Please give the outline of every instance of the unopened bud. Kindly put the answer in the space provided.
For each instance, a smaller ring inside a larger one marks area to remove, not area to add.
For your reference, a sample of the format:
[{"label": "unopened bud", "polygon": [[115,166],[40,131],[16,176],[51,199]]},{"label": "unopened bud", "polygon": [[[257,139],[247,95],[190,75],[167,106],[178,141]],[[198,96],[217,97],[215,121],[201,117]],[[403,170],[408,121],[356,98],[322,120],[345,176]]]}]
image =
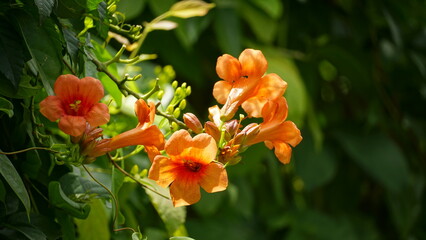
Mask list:
[{"label": "unopened bud", "polygon": [[237,135],[241,135],[245,136],[238,142],[241,144],[247,145],[251,145],[250,142],[251,141],[258,135],[260,131],[260,127],[259,125],[255,123],[252,123],[248,125]]},{"label": "unopened bud", "polygon": [[219,142],[221,134],[221,133],[216,125],[212,122],[209,121],[205,123],[204,128],[205,132],[213,137],[216,141],[217,142]]},{"label": "unopened bud", "polygon": [[180,108],[176,108],[173,113],[173,115],[175,118],[179,118],[180,114],[181,114],[181,112]]},{"label": "unopened bud", "polygon": [[184,109],[186,108],[186,102],[187,104],[186,99],[183,99],[179,104],[179,106],[178,107],[183,110]]},{"label": "unopened bud", "polygon": [[172,114],[174,110],[174,107],[172,106],[168,106],[166,110],[168,112],[166,113]]},{"label": "unopened bud", "polygon": [[178,82],[176,80],[171,83],[173,84],[171,84],[174,89],[176,89],[178,85]]},{"label": "unopened bud", "polygon": [[159,99],[163,99],[162,98],[164,95],[164,91],[163,90],[159,90],[157,94],[157,98]]},{"label": "unopened bud", "polygon": [[177,87],[179,88],[176,88],[175,92],[175,96],[182,96],[182,95],[184,92],[182,88],[181,87]]},{"label": "unopened bud", "polygon": [[172,122],[171,125],[172,132],[173,131],[177,131],[179,128],[178,124],[176,122]]},{"label": "unopened bud", "polygon": [[188,86],[185,91],[186,96],[189,96],[191,93],[191,86]]},{"label": "unopened bud", "polygon": [[187,83],[185,82],[183,83],[182,83],[181,87],[184,88],[188,87],[187,86]]},{"label": "unopened bud", "polygon": [[201,123],[197,117],[192,113],[185,113],[183,116],[184,123],[186,124],[188,128],[192,130],[194,133],[198,134],[202,132],[203,130],[202,124]]},{"label": "unopened bud", "polygon": [[232,136],[236,133],[239,128],[239,122],[235,119],[233,120],[232,120],[228,122],[227,121],[225,125],[226,127],[226,131]]}]

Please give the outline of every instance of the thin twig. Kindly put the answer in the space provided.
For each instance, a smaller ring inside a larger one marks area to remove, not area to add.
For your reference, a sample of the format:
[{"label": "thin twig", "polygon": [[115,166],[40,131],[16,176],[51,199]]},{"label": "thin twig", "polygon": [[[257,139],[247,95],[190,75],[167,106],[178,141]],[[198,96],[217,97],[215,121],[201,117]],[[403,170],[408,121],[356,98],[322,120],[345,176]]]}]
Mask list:
[{"label": "thin twig", "polygon": [[155,193],[169,200],[170,200],[170,198],[160,193],[153,189],[142,183],[138,180],[135,178],[130,174],[123,169],[113,160],[111,155],[109,154],[111,153],[107,153],[107,155],[111,162],[119,171],[133,180],[137,183],[142,187]]}]

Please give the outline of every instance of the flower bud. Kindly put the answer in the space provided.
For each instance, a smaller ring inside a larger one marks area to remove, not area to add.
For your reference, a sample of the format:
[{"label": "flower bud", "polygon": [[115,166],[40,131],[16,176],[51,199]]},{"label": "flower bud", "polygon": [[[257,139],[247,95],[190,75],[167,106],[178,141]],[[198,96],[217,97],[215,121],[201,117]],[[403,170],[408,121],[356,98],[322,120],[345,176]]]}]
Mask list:
[{"label": "flower bud", "polygon": [[244,144],[255,138],[260,131],[260,126],[256,123],[252,123],[248,125],[241,131],[241,132],[237,134],[235,142],[240,144]]},{"label": "flower bud", "polygon": [[182,83],[181,87],[184,88],[188,87],[187,86],[187,83],[185,82],[183,83]]},{"label": "flower bud", "polygon": [[186,97],[187,95],[188,97],[191,93],[191,86],[188,86],[185,90]]},{"label": "flower bud", "polygon": [[186,99],[183,99],[179,104],[178,108],[179,107],[181,109],[185,109],[186,107],[186,102],[187,104]]},{"label": "flower bud", "polygon": [[175,118],[179,118],[180,114],[181,114],[181,112],[180,108],[176,108],[173,113],[173,115]]},{"label": "flower bud", "polygon": [[205,123],[204,128],[205,132],[213,137],[216,141],[217,142],[219,142],[221,134],[221,133],[216,125],[212,122],[209,121]]},{"label": "flower bud", "polygon": [[192,113],[185,113],[183,116],[184,123],[186,124],[188,128],[192,130],[194,133],[198,134],[202,132],[203,130],[202,124],[201,123],[197,117]]},{"label": "flower bud", "polygon": [[174,89],[176,89],[178,85],[178,82],[176,80],[171,83],[173,84],[171,84]]},{"label": "flower bud", "polygon": [[171,128],[173,131],[177,131],[179,128],[178,124],[176,122],[172,122],[171,124]]},{"label": "flower bud", "polygon": [[225,123],[227,134],[228,132],[230,136],[232,136],[236,133],[239,128],[240,124],[239,124],[238,120],[234,119],[230,121]]}]

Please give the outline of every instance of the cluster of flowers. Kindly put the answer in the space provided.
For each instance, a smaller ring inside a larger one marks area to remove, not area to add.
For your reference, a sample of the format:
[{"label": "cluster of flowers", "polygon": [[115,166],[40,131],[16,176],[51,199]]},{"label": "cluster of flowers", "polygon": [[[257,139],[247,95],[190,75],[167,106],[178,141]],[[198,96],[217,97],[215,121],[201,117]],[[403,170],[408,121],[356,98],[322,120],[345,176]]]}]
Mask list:
[{"label": "cluster of flowers", "polygon": [[[104,95],[103,87],[99,80],[89,77],[80,79],[72,75],[61,75],[54,84],[55,96],[49,96],[40,103],[40,112],[51,121],[59,120],[59,128],[65,133],[71,136],[72,142],[80,145],[80,153],[84,158],[83,164],[93,162],[97,157],[126,146],[143,145],[152,163],[148,177],[163,187],[169,187],[174,207],[195,204],[200,198],[200,186],[207,192],[211,193],[225,190],[229,184],[225,166],[238,163],[241,159],[240,153],[244,152],[251,145],[262,142],[270,149],[274,148],[276,157],[285,164],[290,162],[292,149],[302,140],[301,134],[294,122],[286,121],[288,109],[286,100],[283,96],[288,84],[275,74],[266,74],[267,62],[261,51],[246,48],[237,59],[226,53],[218,58],[216,70],[221,80],[214,85],[213,94],[218,103],[223,104],[221,108],[217,105],[209,108],[209,120],[203,125],[193,113],[184,113],[183,118],[189,130],[177,130],[167,141],[159,128],[153,124],[156,108],[154,102],[146,103],[142,98],[135,102],[135,112],[139,122],[135,128],[110,138],[103,138],[102,130],[99,126],[108,123],[110,117],[107,106],[99,102]],[[241,125],[243,118],[232,119],[241,106],[249,118],[262,118],[264,122]]]}]

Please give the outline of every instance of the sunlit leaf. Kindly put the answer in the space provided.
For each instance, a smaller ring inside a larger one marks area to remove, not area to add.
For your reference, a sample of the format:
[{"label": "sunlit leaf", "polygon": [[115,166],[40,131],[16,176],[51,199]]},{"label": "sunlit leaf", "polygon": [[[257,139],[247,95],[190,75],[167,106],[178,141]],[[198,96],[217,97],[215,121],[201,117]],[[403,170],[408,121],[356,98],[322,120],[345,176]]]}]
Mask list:
[{"label": "sunlit leaf", "polygon": [[31,209],[31,206],[29,196],[24,184],[21,178],[12,163],[7,156],[0,154],[0,173],[23,204],[26,210],[28,217]]},{"label": "sunlit leaf", "polygon": [[[122,94],[117,86],[114,81],[109,78],[106,74],[102,72],[98,72],[98,77],[101,81],[106,90],[114,99],[116,101],[117,107],[120,107],[122,103]],[[97,57],[100,61],[107,61],[111,59],[112,57],[108,50],[104,48],[99,44],[95,41],[91,41],[94,47],[94,51]],[[116,78],[120,78],[119,77],[117,69],[116,64],[112,64],[108,66],[108,71],[110,71],[112,75],[116,77]]]},{"label": "sunlit leaf", "polygon": [[96,199],[91,202],[90,207],[91,205],[91,210],[87,218],[83,220],[81,219],[74,219],[77,226],[78,232],[80,239],[90,239],[109,240],[111,236],[110,237],[109,223],[109,219],[107,215],[106,210],[104,205],[100,199]]},{"label": "sunlit leaf", "polygon": [[170,30],[174,29],[178,26],[176,22],[166,20],[162,20],[164,21],[161,21],[152,25],[152,29],[157,30]]},{"label": "sunlit leaf", "polygon": [[[186,207],[181,207],[175,208],[172,203],[170,196],[169,189],[163,188],[159,186],[153,181],[147,178],[146,181],[151,183],[150,185],[154,188],[156,192],[144,188],[146,192],[150,198],[151,202],[162,220],[163,221],[170,236],[174,236],[178,232],[185,222],[186,214]],[[164,197],[168,197],[168,199]]]}]

